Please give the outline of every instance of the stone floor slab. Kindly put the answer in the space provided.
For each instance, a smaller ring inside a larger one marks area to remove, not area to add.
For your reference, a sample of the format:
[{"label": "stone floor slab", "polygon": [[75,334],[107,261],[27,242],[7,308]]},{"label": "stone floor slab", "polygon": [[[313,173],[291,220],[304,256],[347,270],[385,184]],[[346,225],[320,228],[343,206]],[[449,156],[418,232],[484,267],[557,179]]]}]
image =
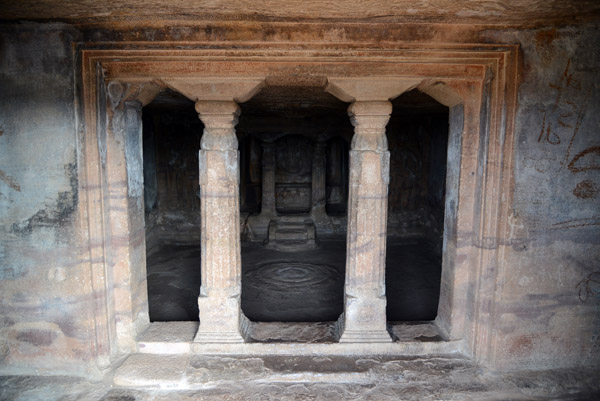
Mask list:
[{"label": "stone floor slab", "polygon": [[180,389],[187,388],[187,382],[184,375],[190,360],[189,354],[171,355],[133,354],[126,359],[121,366],[116,369],[114,376],[114,384],[118,386],[133,387],[173,389]]},{"label": "stone floor slab", "polygon": [[188,321],[184,322],[155,322],[151,324],[147,330],[138,337],[138,351],[144,353],[167,354],[190,353],[190,347],[198,328],[198,322]]},{"label": "stone floor slab", "polygon": [[[279,357],[275,356],[251,357],[212,357],[192,356],[188,365],[185,356],[132,355],[115,373],[115,386],[106,381],[88,381],[82,378],[67,377],[13,376],[0,377],[0,400],[35,401],[40,400],[59,401],[193,401],[241,400],[272,401],[315,400],[332,401],[342,400],[357,401],[372,400],[376,401],[407,400],[431,401],[435,400],[520,401],[587,401],[600,399],[600,383],[597,370],[592,368],[539,371],[526,371],[503,373],[486,371],[463,358],[401,358],[379,357],[362,358],[342,357]],[[148,381],[154,376],[160,376],[164,387]],[[128,380],[139,384],[125,384]],[[177,388],[170,387],[175,383],[179,384]],[[135,375],[143,376],[141,381]]]}]

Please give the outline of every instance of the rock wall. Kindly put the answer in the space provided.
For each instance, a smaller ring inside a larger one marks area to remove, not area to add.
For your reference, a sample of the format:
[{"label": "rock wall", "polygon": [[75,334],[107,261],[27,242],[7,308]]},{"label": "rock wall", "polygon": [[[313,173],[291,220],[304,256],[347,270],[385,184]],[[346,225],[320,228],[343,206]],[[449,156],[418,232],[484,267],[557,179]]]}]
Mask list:
[{"label": "rock wall", "polygon": [[525,367],[532,368],[598,364],[600,353],[600,134],[600,90],[598,79],[600,72],[600,33],[596,25],[580,29],[570,28],[517,32],[513,38],[522,45],[522,82],[519,89],[519,104],[516,122],[516,151],[514,163],[514,189],[513,212],[509,219],[510,242],[504,251],[505,259],[499,272],[496,314],[496,360],[499,367]]},{"label": "rock wall", "polygon": [[94,317],[93,295],[88,271],[80,268],[80,263],[88,257],[84,233],[79,228],[78,147],[74,98],[75,65],[71,43],[76,37],[69,27],[56,25],[0,25],[0,373],[68,374],[93,374],[89,363],[93,361],[95,351],[90,323]]}]

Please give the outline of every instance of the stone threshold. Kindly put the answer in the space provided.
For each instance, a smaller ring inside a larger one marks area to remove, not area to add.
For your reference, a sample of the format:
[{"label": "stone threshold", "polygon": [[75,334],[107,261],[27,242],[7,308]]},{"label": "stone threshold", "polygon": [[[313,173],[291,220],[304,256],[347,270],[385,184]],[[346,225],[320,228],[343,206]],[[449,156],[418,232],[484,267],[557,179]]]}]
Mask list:
[{"label": "stone threshold", "polygon": [[335,355],[383,355],[406,356],[461,355],[462,340],[444,341],[437,328],[433,323],[412,324],[393,324],[390,330],[395,341],[387,343],[338,343],[335,339],[335,322],[301,323],[277,323],[251,322],[248,341],[244,343],[197,343],[193,342],[198,326],[198,322],[154,322],[137,339],[137,351],[141,354],[169,355],[184,354],[207,355],[300,355],[312,356]]},{"label": "stone threshold", "polygon": [[468,369],[474,366],[470,360],[462,356],[455,355],[424,357],[370,356],[352,355],[348,356],[320,355],[297,356],[277,355],[202,355],[189,354],[162,355],[137,353],[131,355],[114,371],[113,384],[118,387],[173,390],[193,390],[223,388],[230,386],[254,386],[280,384],[309,383],[368,385],[387,382],[395,385],[408,384],[421,374],[445,376],[456,370]]}]

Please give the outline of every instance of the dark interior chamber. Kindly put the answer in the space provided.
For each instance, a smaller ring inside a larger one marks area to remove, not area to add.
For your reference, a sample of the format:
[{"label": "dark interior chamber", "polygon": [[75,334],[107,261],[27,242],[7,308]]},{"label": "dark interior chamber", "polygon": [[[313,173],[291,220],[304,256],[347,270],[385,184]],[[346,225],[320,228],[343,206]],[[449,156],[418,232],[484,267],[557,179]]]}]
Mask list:
[{"label": "dark interior chamber", "polygon": [[[343,311],[350,142],[354,131],[347,113],[348,105],[325,92],[322,87],[267,87],[248,102],[240,104],[241,112],[236,131],[239,143],[240,187],[240,218],[242,242],[242,310],[252,321],[335,321]],[[411,91],[393,101],[393,112],[386,130],[391,157],[388,214],[388,240],[386,265],[387,316],[390,321],[432,320],[436,317],[440,282],[448,119],[448,109],[418,91]],[[200,286],[200,205],[198,181],[198,154],[203,127],[192,102],[175,92],[165,91],[143,109],[144,173],[148,290],[151,321],[198,320],[197,298]]]},{"label": "dark interior chamber", "polygon": [[416,89],[403,94],[393,101],[393,111],[387,127],[387,136],[390,155],[390,179],[388,201],[388,220],[386,270],[387,319],[391,321],[423,321],[434,320],[437,315],[441,278],[446,170],[447,160],[449,109]]}]

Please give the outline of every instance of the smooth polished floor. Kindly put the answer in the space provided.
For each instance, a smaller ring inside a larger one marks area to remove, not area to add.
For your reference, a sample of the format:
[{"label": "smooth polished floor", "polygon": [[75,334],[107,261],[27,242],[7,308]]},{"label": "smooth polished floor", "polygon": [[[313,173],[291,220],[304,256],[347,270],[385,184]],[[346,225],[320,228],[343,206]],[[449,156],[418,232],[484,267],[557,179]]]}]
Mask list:
[{"label": "smooth polished floor", "polygon": [[[295,252],[284,252],[264,248],[260,243],[242,243],[242,308],[247,317],[254,321],[311,322],[336,320],[343,311],[343,292],[345,269],[346,246],[345,241],[320,241],[318,249]],[[423,239],[388,239],[386,269],[387,316],[389,321],[422,321],[433,320],[437,313],[441,268],[441,257],[431,242]],[[201,268],[199,244],[180,243],[156,245],[147,253],[147,267],[150,316],[151,321],[177,321],[198,320],[197,298],[199,293]]]}]

